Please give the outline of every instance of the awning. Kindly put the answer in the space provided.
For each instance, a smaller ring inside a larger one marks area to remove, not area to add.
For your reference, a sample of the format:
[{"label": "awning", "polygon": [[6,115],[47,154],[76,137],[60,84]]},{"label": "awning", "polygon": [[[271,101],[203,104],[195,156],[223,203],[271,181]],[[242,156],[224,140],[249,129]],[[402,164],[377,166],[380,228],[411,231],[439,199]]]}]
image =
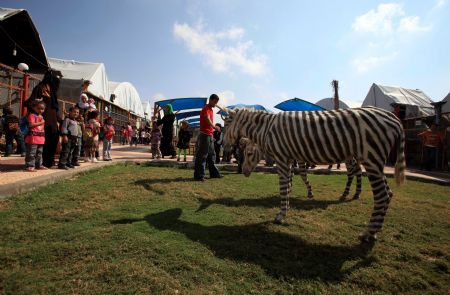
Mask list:
[{"label": "awning", "polygon": [[155,104],[161,106],[159,107],[163,107],[168,104],[171,104],[173,108],[173,111],[186,110],[196,109],[200,109],[204,107],[206,103],[207,99],[206,97],[194,97],[192,98],[177,98],[159,101],[155,102]]},{"label": "awning", "polygon": [[[239,108],[240,109],[249,109],[265,111],[270,113],[271,111],[263,106],[258,104],[251,105],[241,104],[234,104],[236,105],[231,105],[226,107],[226,108],[231,109]],[[226,115],[225,112],[221,111],[220,111],[216,113],[224,116]]]},{"label": "awning", "polygon": [[325,110],[325,109],[313,103],[297,98],[292,98],[294,99],[287,100],[280,103],[275,106],[275,108],[276,108],[283,111],[321,111]]},{"label": "awning", "polygon": [[190,124],[195,122],[199,122],[200,121],[200,117],[198,116],[199,117],[195,117],[184,120]]},{"label": "awning", "polygon": [[200,114],[200,110],[196,110],[198,111],[193,111],[178,113],[174,116],[176,116],[176,120],[181,120],[187,118],[193,117],[195,116],[199,116]]}]

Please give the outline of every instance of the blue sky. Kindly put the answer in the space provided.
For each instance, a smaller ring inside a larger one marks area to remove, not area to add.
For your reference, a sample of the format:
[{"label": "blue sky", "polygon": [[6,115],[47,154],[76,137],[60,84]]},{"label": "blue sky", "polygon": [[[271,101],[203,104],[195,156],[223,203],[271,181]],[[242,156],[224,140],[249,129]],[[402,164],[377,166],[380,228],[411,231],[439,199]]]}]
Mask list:
[{"label": "blue sky", "polygon": [[1,0],[0,6],[27,9],[39,31],[48,55],[58,58],[105,63],[109,80],[131,82],[138,90],[143,101],[175,97],[208,96],[212,93],[219,93],[223,104],[246,103],[258,103],[270,108],[282,100],[294,97],[304,98],[313,102],[332,95],[331,80],[340,80],[340,97],[354,107],[364,99],[372,83],[421,89],[436,101],[441,100],[450,90],[450,0],[392,1],[353,0],[343,1],[253,1],[216,0],[208,1],[147,1],[143,0],[13,1]]}]

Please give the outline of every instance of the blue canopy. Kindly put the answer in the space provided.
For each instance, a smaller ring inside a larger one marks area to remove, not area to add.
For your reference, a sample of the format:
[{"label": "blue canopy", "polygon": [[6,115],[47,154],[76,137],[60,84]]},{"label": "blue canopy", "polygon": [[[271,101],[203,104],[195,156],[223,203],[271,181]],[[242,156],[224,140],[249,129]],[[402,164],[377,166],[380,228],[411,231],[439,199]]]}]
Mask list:
[{"label": "blue canopy", "polygon": [[[272,112],[271,111],[267,109],[263,106],[258,104],[251,105],[241,104],[237,104],[235,105],[231,105],[226,107],[226,108],[231,109],[239,108],[240,109],[249,109],[260,110],[268,112]],[[218,111],[220,112],[216,113],[225,116],[226,114],[222,111]]]},{"label": "blue canopy", "polygon": [[168,104],[171,104],[174,112],[181,110],[196,109],[200,109],[204,107],[206,103],[207,99],[206,97],[195,97],[191,98],[177,98],[159,101],[155,102],[155,104],[160,106],[161,107],[162,107]]},{"label": "blue canopy", "polygon": [[200,123],[198,122],[194,122],[196,123],[189,124],[189,128],[196,128],[200,126]]},{"label": "blue canopy", "polygon": [[276,108],[283,111],[321,111],[325,110],[325,109],[313,103],[297,98],[292,98],[294,99],[287,100],[280,103],[275,106],[275,108]]},{"label": "blue canopy", "polygon": [[198,122],[200,121],[200,117],[198,115],[197,117],[189,118],[183,121],[189,122],[188,123],[190,124],[194,122]]},{"label": "blue canopy", "polygon": [[195,116],[199,116],[200,114],[200,110],[196,110],[198,111],[191,111],[187,112],[179,113],[176,114],[176,118],[177,120],[181,120],[187,118],[193,117]]}]

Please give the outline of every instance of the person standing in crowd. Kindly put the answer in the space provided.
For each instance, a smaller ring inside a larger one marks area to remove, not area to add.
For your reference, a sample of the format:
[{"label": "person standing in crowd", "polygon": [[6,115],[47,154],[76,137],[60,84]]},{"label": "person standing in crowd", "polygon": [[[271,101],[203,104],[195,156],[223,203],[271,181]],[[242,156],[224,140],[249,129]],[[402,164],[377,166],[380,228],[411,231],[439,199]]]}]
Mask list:
[{"label": "person standing in crowd", "polygon": [[68,116],[63,120],[61,125],[62,147],[58,164],[58,168],[67,170],[70,168],[74,168],[74,165],[72,165],[72,159],[76,157],[74,153],[77,153],[76,149],[78,142],[78,124],[77,119],[79,115],[79,111],[78,107],[70,107]]},{"label": "person standing in crowd", "polygon": [[82,93],[80,96],[80,99],[76,106],[79,108],[81,114],[85,115],[89,108],[89,99],[86,93]]},{"label": "person standing in crowd", "polygon": [[[176,158],[176,152],[173,143],[174,134],[174,130],[173,126],[175,119],[175,115],[173,112],[173,108],[171,104],[167,104],[164,108],[164,118],[157,120],[158,126],[162,125],[162,138],[160,148],[162,155],[162,157],[167,156],[171,156],[171,160],[172,159]],[[158,109],[155,113],[159,113]]]},{"label": "person standing in crowd", "polygon": [[79,161],[81,154],[83,144],[82,139],[82,137],[84,129],[84,117],[80,112],[77,118],[77,144],[73,153],[72,159],[68,159],[73,166],[80,166]]},{"label": "person standing in crowd", "polygon": [[126,145],[127,143],[127,127],[123,125],[121,128],[121,143],[122,145]]},{"label": "person standing in crowd", "polygon": [[133,128],[132,127],[130,122],[127,122],[126,130],[127,132],[127,143],[131,145],[131,141]]},{"label": "person standing in crowd", "polygon": [[177,161],[180,161],[181,151],[183,151],[184,157],[184,162],[186,162],[186,154],[190,144],[190,140],[192,137],[192,133],[188,130],[189,126],[188,122],[186,121],[182,121],[180,125],[180,129],[178,133],[178,143],[177,141],[178,154]]},{"label": "person standing in crowd", "polygon": [[97,119],[98,117],[98,111],[87,112],[87,123],[85,124],[83,136],[85,156],[89,159],[87,159],[88,162],[97,163],[98,161],[95,156],[95,152],[97,148],[98,144],[98,137],[100,124],[99,124]]},{"label": "person standing in crowd", "polygon": [[106,161],[112,161],[112,159],[110,153],[113,141],[113,138],[115,134],[114,125],[114,121],[111,117],[107,117],[105,121],[103,128],[103,134],[104,132],[103,141],[103,160]]},{"label": "person standing in crowd", "polygon": [[132,129],[131,133],[131,137],[130,146],[132,146],[134,144],[136,147],[138,143],[138,133],[139,133],[136,126],[133,126]]},{"label": "person standing in crowd", "polygon": [[214,126],[213,122],[214,118],[213,109],[219,101],[219,96],[213,93],[209,98],[208,104],[204,106],[200,114],[200,132],[197,139],[197,146],[195,158],[195,162],[194,179],[200,181],[205,181],[205,167],[208,163],[210,178],[220,178],[222,177],[216,166],[214,162],[215,158],[215,154],[213,138]]},{"label": "person standing in crowd", "polygon": [[45,122],[45,142],[43,150],[43,165],[48,168],[51,168],[55,163],[55,156],[56,150],[59,140],[59,134],[58,121],[63,121],[59,113],[59,103],[57,97],[57,93],[59,86],[59,77],[54,74],[51,70],[50,70],[45,73],[43,80],[34,88],[30,97],[27,102],[31,104],[35,101],[43,101],[45,104],[45,110],[42,115]]},{"label": "person standing in crowd", "polygon": [[423,132],[417,135],[422,138],[423,146],[423,152],[422,169],[431,170],[437,168],[437,162],[438,158],[437,156],[439,148],[443,141],[443,137],[441,133],[437,129],[437,124],[432,123],[430,128]]},{"label": "person standing in crowd", "polygon": [[162,136],[162,135],[161,131],[155,120],[155,122],[152,123],[153,127],[150,134],[150,139],[152,155],[152,159],[160,159],[162,156],[160,149],[160,144]]},{"label": "person standing in crowd", "polygon": [[29,105],[31,108],[31,112],[28,113],[27,117],[29,130],[25,138],[26,148],[26,152],[25,163],[27,172],[36,172],[36,170],[45,170],[49,169],[42,165],[42,156],[44,147],[45,139],[45,123],[44,119],[42,115],[45,110],[45,103],[42,101],[35,101]]},{"label": "person standing in crowd", "polygon": [[214,146],[215,152],[215,162],[216,164],[220,163],[220,153],[223,140],[223,136],[220,123],[216,123],[215,125],[215,129],[213,133]]},{"label": "person standing in crowd", "polygon": [[5,134],[5,140],[6,148],[4,157],[8,157],[13,151],[13,141],[15,140],[17,144],[17,153],[25,156],[26,147],[25,146],[23,135],[19,127],[19,118],[14,115],[10,107],[3,107],[3,115],[1,119],[2,121],[1,125],[3,126],[3,131]]},{"label": "person standing in crowd", "polygon": [[145,144],[145,139],[146,133],[144,128],[141,128],[139,134],[140,132],[140,144]]}]

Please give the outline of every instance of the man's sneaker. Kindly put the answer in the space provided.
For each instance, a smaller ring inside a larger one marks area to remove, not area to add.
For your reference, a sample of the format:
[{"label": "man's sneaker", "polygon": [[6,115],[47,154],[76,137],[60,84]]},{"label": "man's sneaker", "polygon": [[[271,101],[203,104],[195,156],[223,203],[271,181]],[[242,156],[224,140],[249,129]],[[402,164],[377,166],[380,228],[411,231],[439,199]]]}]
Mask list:
[{"label": "man's sneaker", "polygon": [[28,167],[24,170],[27,172],[37,172],[34,167]]},{"label": "man's sneaker", "polygon": [[37,167],[36,170],[48,170],[48,168],[44,166],[39,166],[41,167]]},{"label": "man's sneaker", "polygon": [[71,165],[76,166],[80,166],[79,162],[75,162]]},{"label": "man's sneaker", "polygon": [[65,170],[69,170],[69,167],[65,165],[58,165],[58,169]]},{"label": "man's sneaker", "polygon": [[93,157],[92,159],[92,163],[98,163],[99,162],[97,158]]},{"label": "man's sneaker", "polygon": [[74,165],[70,164],[67,164],[66,166],[73,169],[74,167],[75,169]]}]

